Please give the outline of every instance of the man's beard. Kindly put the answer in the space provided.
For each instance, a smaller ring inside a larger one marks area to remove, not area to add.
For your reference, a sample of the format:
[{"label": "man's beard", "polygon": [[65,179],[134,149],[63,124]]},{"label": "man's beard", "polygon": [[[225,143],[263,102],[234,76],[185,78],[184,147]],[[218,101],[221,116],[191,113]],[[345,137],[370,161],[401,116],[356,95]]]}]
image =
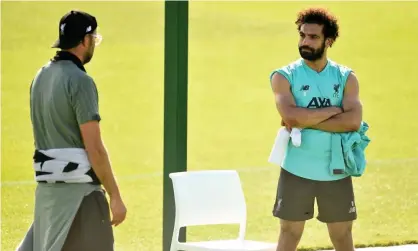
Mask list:
[{"label": "man's beard", "polygon": [[92,44],[91,45],[92,41],[90,41],[89,47],[87,51],[85,53],[83,58],[84,60],[83,59],[83,64],[86,64],[90,62],[92,58],[94,53],[94,49],[95,49],[93,45]]},{"label": "man's beard", "polygon": [[[324,42],[320,48],[316,50],[308,46],[300,46],[299,49],[300,56],[304,59],[310,61],[315,61],[321,58],[322,58],[323,55],[325,50],[325,40]],[[306,50],[301,50],[304,49]]]},{"label": "man's beard", "polygon": [[90,62],[93,56],[93,53],[89,51],[88,51],[85,53],[84,60],[83,64],[86,64]]}]

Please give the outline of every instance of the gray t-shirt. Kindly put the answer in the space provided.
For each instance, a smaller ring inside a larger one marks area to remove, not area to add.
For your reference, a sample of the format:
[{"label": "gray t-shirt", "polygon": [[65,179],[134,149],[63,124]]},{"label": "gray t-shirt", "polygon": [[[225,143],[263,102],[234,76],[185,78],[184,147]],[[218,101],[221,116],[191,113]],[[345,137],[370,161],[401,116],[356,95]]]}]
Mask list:
[{"label": "gray t-shirt", "polygon": [[87,73],[82,70],[73,62],[69,60],[62,60],[50,62],[40,69],[36,75],[32,83],[30,93],[30,106],[32,123],[36,149],[44,150],[55,148],[84,148],[79,125],[92,120],[100,121],[98,105],[98,94],[96,86],[92,78]]}]

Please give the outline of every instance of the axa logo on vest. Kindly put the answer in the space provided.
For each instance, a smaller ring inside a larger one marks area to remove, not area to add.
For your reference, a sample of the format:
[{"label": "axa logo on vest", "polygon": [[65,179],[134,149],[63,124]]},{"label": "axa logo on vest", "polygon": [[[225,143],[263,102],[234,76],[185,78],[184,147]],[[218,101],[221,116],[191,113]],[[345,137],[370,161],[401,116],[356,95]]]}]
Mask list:
[{"label": "axa logo on vest", "polygon": [[[307,107],[308,108],[319,108],[330,107],[331,105],[331,100],[328,98],[317,97],[313,97],[309,103]],[[300,89],[300,91],[302,91],[304,96],[306,96],[306,93],[310,90],[310,86],[308,85],[302,85]],[[340,87],[339,83],[338,85],[334,85],[334,97],[337,95]]]},{"label": "axa logo on vest", "polygon": [[313,97],[309,103],[307,107],[308,108],[319,108],[330,107],[331,105],[331,100],[329,98]]}]

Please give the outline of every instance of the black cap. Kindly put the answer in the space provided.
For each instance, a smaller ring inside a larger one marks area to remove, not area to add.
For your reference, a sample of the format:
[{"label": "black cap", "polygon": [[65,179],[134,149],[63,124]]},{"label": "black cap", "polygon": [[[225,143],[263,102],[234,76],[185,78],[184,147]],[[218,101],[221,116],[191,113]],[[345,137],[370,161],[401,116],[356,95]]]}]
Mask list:
[{"label": "black cap", "polygon": [[98,25],[95,17],[85,12],[73,10],[66,14],[62,17],[59,23],[59,39],[53,44],[52,48],[70,49],[78,45],[83,39],[87,34],[92,34],[96,29]]}]

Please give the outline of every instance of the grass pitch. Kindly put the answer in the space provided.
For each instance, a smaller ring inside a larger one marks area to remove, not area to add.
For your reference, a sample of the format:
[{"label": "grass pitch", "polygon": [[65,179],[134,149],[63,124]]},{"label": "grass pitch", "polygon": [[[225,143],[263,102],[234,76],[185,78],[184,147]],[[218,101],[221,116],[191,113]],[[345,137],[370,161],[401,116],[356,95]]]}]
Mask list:
[{"label": "grass pitch", "polygon": [[[96,15],[104,39],[87,69],[97,82],[104,138],[129,211],[126,222],[115,229],[117,250],[161,251],[162,221],[163,92],[164,2],[1,2],[1,121],[1,165],[2,183],[1,240],[2,250],[13,250],[24,235],[32,220],[34,187],[31,159],[33,143],[29,114],[29,85],[38,68],[54,55],[54,50],[49,48],[57,36],[59,18],[71,8],[78,8]],[[271,71],[297,58],[297,33],[294,23],[296,12],[313,4],[309,2],[284,3],[279,2],[190,2],[189,76],[189,131],[188,170],[215,169],[236,169],[240,171],[248,207],[247,239],[277,241],[279,221],[271,216],[279,169],[266,162],[280,121],[267,78]],[[384,245],[418,241],[418,178],[416,171],[418,160],[417,113],[415,109],[418,92],[418,79],[416,62],[418,35],[413,25],[418,23],[418,2],[343,2],[316,4],[328,8],[340,17],[341,36],[329,53],[329,57],[354,69],[359,79],[364,110],[364,118],[370,125],[369,135],[372,141],[367,150],[369,163],[365,176],[354,180],[359,217],[354,226],[355,244],[360,245]],[[326,227],[314,219],[308,223],[300,245],[304,248],[330,247]],[[188,240],[205,240],[234,237],[238,227],[232,226],[188,228]]]}]

